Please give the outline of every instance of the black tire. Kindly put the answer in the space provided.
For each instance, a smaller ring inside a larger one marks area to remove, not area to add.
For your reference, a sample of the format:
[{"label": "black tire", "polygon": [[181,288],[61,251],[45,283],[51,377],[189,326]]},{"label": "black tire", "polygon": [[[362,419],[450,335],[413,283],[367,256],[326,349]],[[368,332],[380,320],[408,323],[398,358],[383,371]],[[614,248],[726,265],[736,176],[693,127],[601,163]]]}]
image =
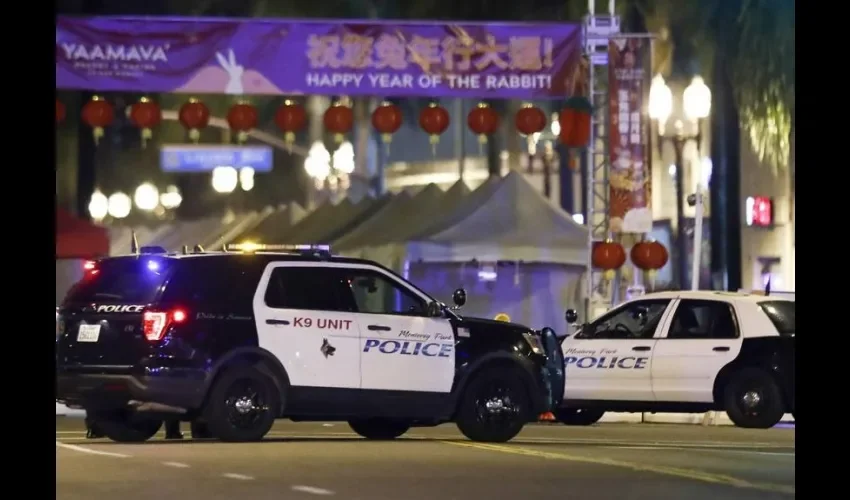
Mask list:
[{"label": "black tire", "polygon": [[399,437],[405,433],[410,429],[410,424],[405,421],[376,418],[371,419],[351,420],[347,423],[357,434],[365,438],[373,440],[391,440]]},{"label": "black tire", "polygon": [[139,443],[147,441],[159,432],[163,422],[160,420],[145,418],[136,415],[123,413],[105,414],[99,415],[92,420],[98,430],[105,436],[113,441],[123,443]]},{"label": "black tire", "polygon": [[575,426],[588,426],[596,423],[604,416],[605,410],[568,408],[562,408],[555,411],[554,414],[557,420],[558,421],[566,425]]},{"label": "black tire", "polygon": [[242,442],[259,441],[268,433],[280,412],[282,396],[275,383],[261,371],[253,367],[237,367],[229,369],[220,375],[211,388],[204,411],[204,419],[212,436],[227,442]]},{"label": "black tire", "polygon": [[459,429],[467,438],[474,441],[499,443],[509,441],[519,433],[530,419],[531,411],[528,390],[518,374],[513,369],[485,369],[474,375],[462,394],[456,417],[456,422]]},{"label": "black tire", "polygon": [[723,393],[723,402],[725,410],[732,421],[736,426],[744,428],[771,428],[780,422],[785,410],[780,390],[774,378],[764,371],[756,368],[745,368],[733,374]]}]

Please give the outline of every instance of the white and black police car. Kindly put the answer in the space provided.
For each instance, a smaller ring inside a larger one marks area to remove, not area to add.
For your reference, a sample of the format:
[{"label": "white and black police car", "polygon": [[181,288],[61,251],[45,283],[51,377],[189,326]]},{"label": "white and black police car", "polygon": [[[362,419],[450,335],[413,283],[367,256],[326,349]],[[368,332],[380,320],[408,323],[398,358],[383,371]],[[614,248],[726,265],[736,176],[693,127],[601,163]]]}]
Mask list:
[{"label": "white and black police car", "polygon": [[[776,425],[785,413],[795,413],[795,302],[787,298],[712,291],[674,291],[648,294],[620,305],[562,340],[565,388],[560,406],[554,413],[557,420],[570,425],[589,425],[599,420],[606,411],[633,412],[686,412],[725,411],[736,426],[751,428],[767,428]],[[567,323],[576,322],[576,311],[568,310]]]},{"label": "white and black police car", "polygon": [[[514,437],[525,424],[550,408],[546,350],[539,334],[521,325],[462,316],[387,269],[370,261],[332,256],[325,245],[240,245],[221,252],[187,251],[169,255],[159,248],[141,248],[133,254],[88,262],[85,277],[70,290],[57,314],[57,401],[73,408],[83,408],[107,437],[120,442],[142,442],[153,436],[168,418],[193,422],[193,434],[229,441],[261,440],[278,417],[299,421],[347,421],[355,432],[370,439],[393,439],[412,427],[454,422],[470,440],[504,442]],[[452,295],[457,308],[464,304],[467,294],[460,288]]]}]

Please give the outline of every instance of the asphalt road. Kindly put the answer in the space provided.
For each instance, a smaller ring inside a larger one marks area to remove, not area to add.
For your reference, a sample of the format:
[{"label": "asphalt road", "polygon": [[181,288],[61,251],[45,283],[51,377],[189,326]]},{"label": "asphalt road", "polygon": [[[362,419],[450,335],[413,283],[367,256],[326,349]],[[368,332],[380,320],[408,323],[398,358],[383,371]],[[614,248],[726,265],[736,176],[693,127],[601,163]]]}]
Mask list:
[{"label": "asphalt road", "polygon": [[462,438],[453,425],[413,430],[399,440],[388,442],[366,441],[355,436],[345,423],[278,423],[264,442],[251,444],[232,444],[209,441],[164,442],[160,436],[145,444],[129,445],[85,439],[82,420],[56,417],[57,474],[57,500],[124,500],[307,499],[325,496],[367,500],[586,499],[715,499],[725,494],[740,500],[795,497],[795,432],[793,428],[762,430],[687,425],[637,424],[603,424],[585,428],[556,425],[530,425],[511,443],[500,445],[474,443]]}]

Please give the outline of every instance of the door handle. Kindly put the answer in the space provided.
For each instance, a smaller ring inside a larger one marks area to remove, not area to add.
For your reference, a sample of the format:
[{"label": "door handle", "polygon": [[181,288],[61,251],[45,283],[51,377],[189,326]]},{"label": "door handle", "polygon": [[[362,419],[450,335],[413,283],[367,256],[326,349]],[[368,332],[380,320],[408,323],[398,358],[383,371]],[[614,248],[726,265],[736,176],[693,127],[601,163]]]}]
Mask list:
[{"label": "door handle", "polygon": [[290,321],[286,320],[274,319],[268,319],[267,318],[266,323],[270,325],[289,325]]},{"label": "door handle", "polygon": [[368,330],[373,331],[390,331],[391,329],[390,327],[381,325],[368,325]]},{"label": "door handle", "polygon": [[730,348],[727,346],[719,346],[715,347],[711,350],[718,352],[726,352],[730,351]]},{"label": "door handle", "polygon": [[634,351],[650,351],[652,347],[648,346],[636,346],[631,349]]}]

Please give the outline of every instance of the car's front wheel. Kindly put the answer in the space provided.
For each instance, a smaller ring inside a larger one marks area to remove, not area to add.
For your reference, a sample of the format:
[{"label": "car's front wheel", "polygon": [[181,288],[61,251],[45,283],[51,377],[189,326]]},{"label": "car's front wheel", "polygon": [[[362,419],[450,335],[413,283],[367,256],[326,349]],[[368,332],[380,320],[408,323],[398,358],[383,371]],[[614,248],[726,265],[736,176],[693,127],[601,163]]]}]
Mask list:
[{"label": "car's front wheel", "polygon": [[204,419],[211,435],[223,441],[234,442],[260,441],[270,430],[279,413],[281,396],[274,382],[260,370],[252,367],[230,368],[218,378],[210,391],[204,413]]},{"label": "car's front wheel", "polygon": [[577,426],[589,426],[599,421],[605,413],[603,410],[568,408],[561,408],[553,413],[558,421],[566,425]]},{"label": "car's front wheel", "polygon": [[148,440],[158,433],[163,424],[162,420],[145,418],[131,413],[123,412],[108,413],[99,414],[92,419],[98,429],[103,435],[116,442],[125,443],[140,443]]},{"label": "car's front wheel", "polygon": [[486,369],[474,375],[463,393],[456,417],[456,422],[460,431],[470,440],[485,442],[507,442],[520,432],[531,415],[530,399],[525,385],[513,370],[495,369]]},{"label": "car's front wheel", "polygon": [[724,408],[732,422],[739,427],[748,428],[770,428],[779,423],[784,413],[784,409],[781,392],[774,378],[764,371],[756,368],[744,368],[733,375],[730,381],[726,386],[723,395]]},{"label": "car's front wheel", "polygon": [[357,434],[365,438],[375,440],[391,440],[401,436],[408,431],[410,427],[409,423],[403,421],[377,418],[367,419],[349,420],[349,425]]}]

